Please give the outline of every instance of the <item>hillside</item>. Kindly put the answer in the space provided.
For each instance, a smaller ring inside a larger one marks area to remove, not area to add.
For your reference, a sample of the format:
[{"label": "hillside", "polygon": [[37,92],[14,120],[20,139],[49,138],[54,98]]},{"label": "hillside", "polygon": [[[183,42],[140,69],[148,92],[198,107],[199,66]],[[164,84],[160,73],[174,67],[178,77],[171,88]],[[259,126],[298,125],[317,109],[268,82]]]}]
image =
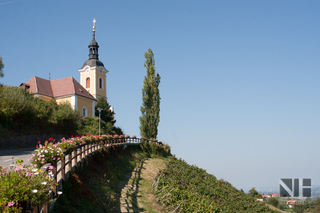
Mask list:
[{"label": "hillside", "polygon": [[267,207],[265,203],[256,201],[256,199],[240,191],[234,187],[228,182],[223,180],[219,180],[213,175],[209,174],[204,170],[195,166],[188,165],[185,161],[175,158],[171,158],[167,167],[158,174],[156,183],[153,185],[157,200],[164,204],[168,209],[181,212],[275,212]]},{"label": "hillside", "polygon": [[166,157],[143,152],[139,146],[132,146],[124,150],[121,148],[108,150],[108,153],[102,152],[92,157],[87,167],[71,175],[62,194],[56,202],[52,212],[71,212],[75,213],[86,212],[171,212],[175,210],[180,212],[274,212],[264,204],[256,201],[255,199],[239,191],[226,181],[221,180],[217,180],[215,176],[208,174],[202,169],[195,166],[191,166],[183,161],[170,156]]}]

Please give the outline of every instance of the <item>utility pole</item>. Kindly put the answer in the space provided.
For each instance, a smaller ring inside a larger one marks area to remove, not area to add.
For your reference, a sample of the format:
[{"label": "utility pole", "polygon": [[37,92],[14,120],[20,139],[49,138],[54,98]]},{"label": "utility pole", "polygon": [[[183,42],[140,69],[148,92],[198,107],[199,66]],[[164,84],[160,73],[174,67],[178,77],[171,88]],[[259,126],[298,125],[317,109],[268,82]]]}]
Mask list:
[{"label": "utility pole", "polygon": [[100,107],[98,108],[99,112],[99,136],[101,136],[101,114],[102,108]]}]

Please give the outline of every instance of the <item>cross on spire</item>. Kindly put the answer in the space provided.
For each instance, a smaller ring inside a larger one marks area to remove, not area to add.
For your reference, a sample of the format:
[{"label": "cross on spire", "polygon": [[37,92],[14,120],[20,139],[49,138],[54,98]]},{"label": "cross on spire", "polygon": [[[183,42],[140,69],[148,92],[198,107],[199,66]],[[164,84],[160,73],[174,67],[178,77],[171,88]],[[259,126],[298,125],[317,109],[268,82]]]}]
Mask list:
[{"label": "cross on spire", "polygon": [[93,31],[95,31],[95,25],[96,21],[94,17],[93,24]]}]

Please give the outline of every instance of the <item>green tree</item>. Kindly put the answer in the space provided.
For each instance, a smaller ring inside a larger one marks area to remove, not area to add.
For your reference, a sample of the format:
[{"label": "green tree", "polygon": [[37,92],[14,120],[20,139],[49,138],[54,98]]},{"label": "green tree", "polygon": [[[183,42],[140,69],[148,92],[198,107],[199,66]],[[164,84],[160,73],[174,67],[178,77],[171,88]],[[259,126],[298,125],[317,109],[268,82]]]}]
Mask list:
[{"label": "green tree", "polygon": [[273,197],[269,199],[268,203],[275,207],[278,207],[279,202],[278,199],[277,199]]},{"label": "green tree", "polygon": [[262,198],[262,195],[256,191],[255,187],[253,187],[253,188],[249,190],[249,194],[251,197],[258,198]]},{"label": "green tree", "polygon": [[158,126],[160,119],[160,114],[159,116],[160,108],[160,93],[159,93],[160,75],[155,73],[155,62],[154,55],[151,49],[149,48],[145,55],[146,60],[144,66],[146,69],[147,73],[144,79],[144,85],[142,91],[142,98],[143,102],[141,107],[141,111],[142,115],[140,117],[140,132],[141,136],[148,138],[156,138],[158,133]]},{"label": "green tree", "polygon": [[314,201],[314,212],[320,212],[320,197],[316,197],[318,198]]},{"label": "green tree", "polygon": [[107,123],[111,123],[113,126],[116,122],[116,120],[114,118],[114,114],[115,114],[110,108],[110,106],[106,99],[104,97],[100,97],[97,102],[95,109],[95,116],[99,117],[99,113],[98,109],[100,106],[102,110],[101,113],[101,120],[102,120]]},{"label": "green tree", "polygon": [[4,76],[3,71],[4,65],[2,61],[2,57],[0,55],[0,77],[3,77]]}]

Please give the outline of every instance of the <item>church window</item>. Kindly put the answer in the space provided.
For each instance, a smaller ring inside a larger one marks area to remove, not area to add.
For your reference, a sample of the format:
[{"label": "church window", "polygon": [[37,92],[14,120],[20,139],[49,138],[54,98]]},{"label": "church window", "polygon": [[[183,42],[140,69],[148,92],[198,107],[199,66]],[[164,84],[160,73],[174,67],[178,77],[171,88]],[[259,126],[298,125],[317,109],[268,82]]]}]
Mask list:
[{"label": "church window", "polygon": [[99,89],[103,89],[103,82],[102,78],[99,78]]},{"label": "church window", "polygon": [[85,117],[88,115],[88,111],[86,107],[84,106],[82,109],[82,116]]},{"label": "church window", "polygon": [[86,88],[90,88],[90,78],[88,76],[86,79]]}]

